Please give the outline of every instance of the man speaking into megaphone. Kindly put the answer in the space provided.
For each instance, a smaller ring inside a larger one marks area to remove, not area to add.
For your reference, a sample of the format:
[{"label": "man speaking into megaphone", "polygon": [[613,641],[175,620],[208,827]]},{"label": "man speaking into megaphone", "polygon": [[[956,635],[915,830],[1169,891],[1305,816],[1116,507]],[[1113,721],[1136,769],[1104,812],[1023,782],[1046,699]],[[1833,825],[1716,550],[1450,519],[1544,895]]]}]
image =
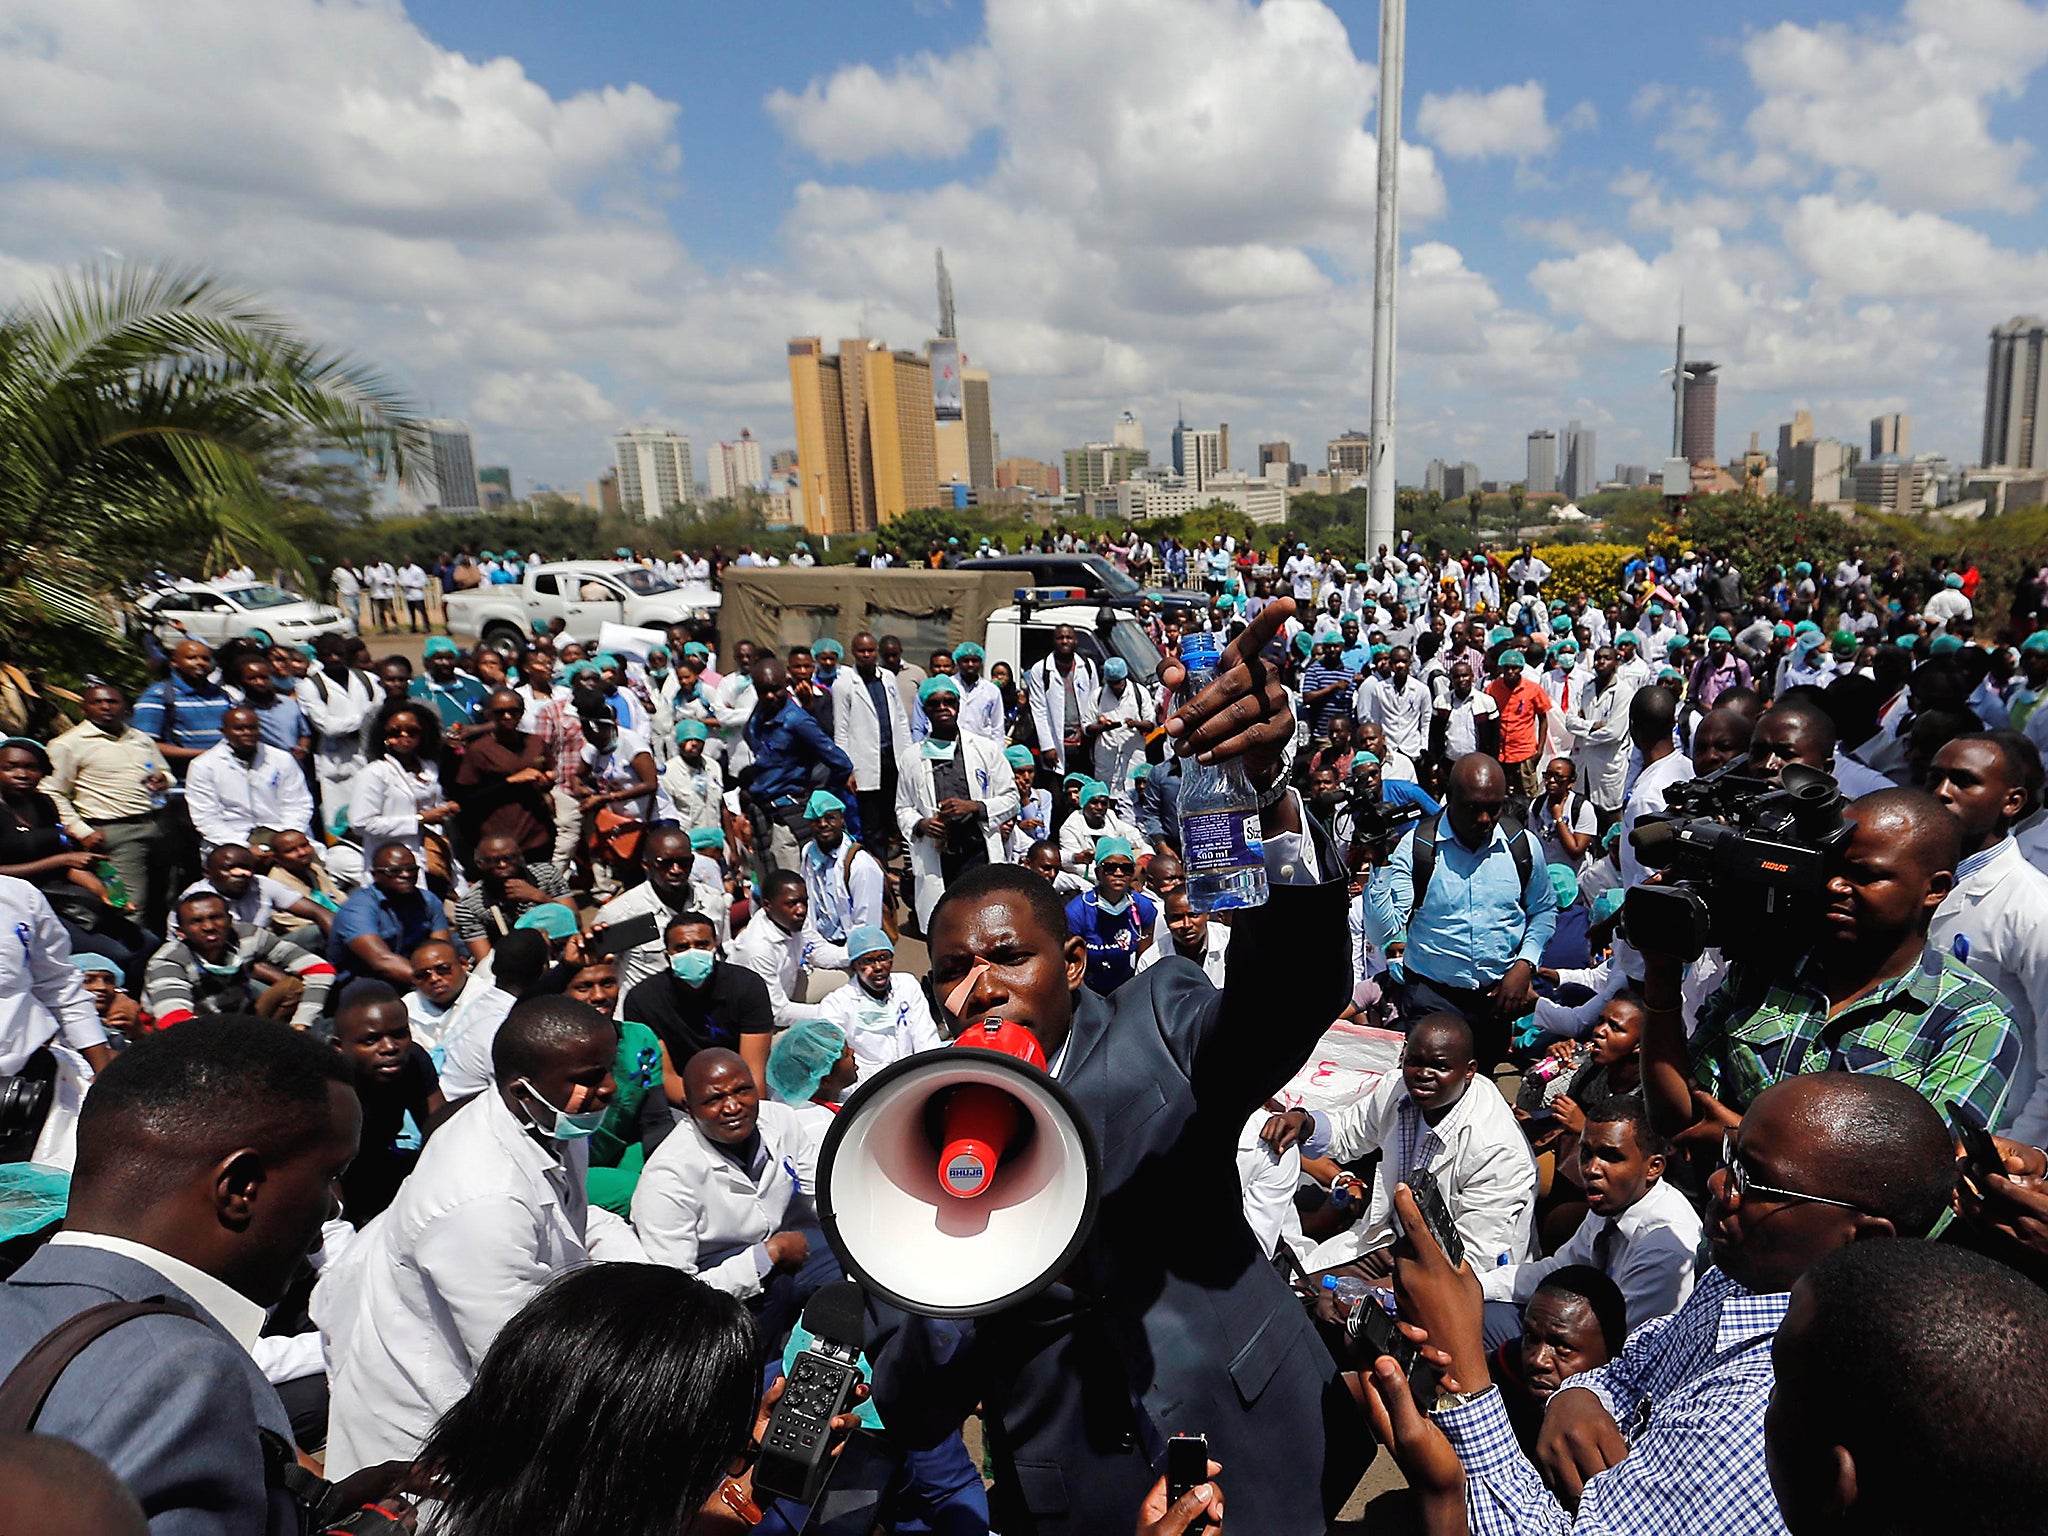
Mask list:
[{"label": "man speaking into megaphone", "polygon": [[[1367,1430],[1298,1302],[1244,1222],[1234,1148],[1244,1121],[1302,1065],[1350,993],[1345,867],[1285,785],[1284,755],[1295,729],[1285,687],[1260,655],[1294,609],[1276,600],[1224,652],[1215,681],[1168,720],[1174,751],[1242,760],[1259,792],[1270,900],[1235,915],[1223,989],[1177,958],[1145,970],[1107,998],[1083,987],[1088,955],[1048,883],[1018,865],[975,869],[949,888],[928,925],[934,989],[959,1030],[1001,1021],[1034,1035],[1053,1076],[1088,1123],[1101,1159],[1097,1217],[1054,1283],[999,1311],[967,1321],[911,1315],[880,1304],[871,1348],[878,1405],[894,1432],[934,1444],[979,1404],[997,1469],[991,1524],[1006,1534],[1100,1531],[1125,1536],[1175,1433],[1205,1434],[1229,1489],[1232,1536],[1291,1536],[1322,1528],[1351,1490],[1366,1458]],[[1169,661],[1161,681],[1177,688],[1183,672]],[[989,1264],[1013,1264],[1015,1254],[990,1250]]]}]

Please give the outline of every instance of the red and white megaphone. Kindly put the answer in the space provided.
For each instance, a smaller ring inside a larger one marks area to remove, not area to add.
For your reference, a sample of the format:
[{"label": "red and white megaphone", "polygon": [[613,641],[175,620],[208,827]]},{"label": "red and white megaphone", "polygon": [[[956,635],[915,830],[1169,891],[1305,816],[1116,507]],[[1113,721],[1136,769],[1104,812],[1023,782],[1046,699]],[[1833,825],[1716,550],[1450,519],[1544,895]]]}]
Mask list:
[{"label": "red and white megaphone", "polygon": [[843,1264],[871,1292],[913,1313],[945,1317],[979,1316],[1018,1303],[1050,1284],[1070,1263],[1093,1225],[1099,1194],[1100,1162],[1092,1130],[1067,1091],[1050,1076],[1038,1039],[1022,1026],[992,1018],[970,1026],[948,1047],[905,1058],[864,1080],[837,1115],[823,1145],[816,1198],[824,1231]]}]

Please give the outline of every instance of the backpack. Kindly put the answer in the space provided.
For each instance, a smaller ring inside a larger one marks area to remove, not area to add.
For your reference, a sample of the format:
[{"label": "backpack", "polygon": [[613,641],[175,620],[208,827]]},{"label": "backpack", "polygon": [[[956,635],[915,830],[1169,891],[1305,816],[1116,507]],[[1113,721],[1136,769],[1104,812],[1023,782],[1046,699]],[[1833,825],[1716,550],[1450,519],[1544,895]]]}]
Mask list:
[{"label": "backpack", "polygon": [[[1437,842],[1442,818],[1440,813],[1419,823],[1413,835],[1412,875],[1413,891],[1410,920],[1420,913],[1428,885],[1433,874],[1437,855]],[[1503,814],[1499,823],[1508,836],[1510,851],[1518,877],[1518,891],[1525,891],[1535,868],[1535,858],[1527,831],[1515,818]]]}]

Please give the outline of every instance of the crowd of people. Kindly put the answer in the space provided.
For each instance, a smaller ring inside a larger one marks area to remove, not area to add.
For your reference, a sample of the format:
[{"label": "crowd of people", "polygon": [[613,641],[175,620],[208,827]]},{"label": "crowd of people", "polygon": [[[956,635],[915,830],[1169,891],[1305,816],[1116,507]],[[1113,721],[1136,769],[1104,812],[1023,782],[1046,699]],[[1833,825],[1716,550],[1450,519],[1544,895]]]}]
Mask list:
[{"label": "crowd of people", "polygon": [[[1167,661],[1148,677],[1071,625],[1036,636],[1013,668],[972,640],[926,654],[872,632],[779,646],[689,623],[626,655],[553,627],[514,655],[433,634],[433,593],[520,579],[528,556],[487,551],[337,572],[337,596],[366,631],[301,645],[172,639],[140,694],[96,682],[62,730],[0,741],[0,1066],[0,1211],[39,1210],[0,1244],[0,1455],[112,1529],[253,1536],[385,1515],[439,1533],[725,1530],[1183,1531],[1204,1517],[1291,1536],[1332,1519],[1384,1445],[1426,1531],[2037,1531],[2048,1490],[2048,812],[2043,811],[2048,571],[2018,593],[2003,633],[1979,623],[1974,569],[1799,560],[1755,591],[1719,551],[1647,546],[1598,591],[1566,590],[1537,550],[1384,548],[1367,562],[1223,537],[1195,547],[1128,536],[1097,552],[1204,600],[1136,608]],[[996,1016],[1030,1030],[1101,1146],[1099,1215],[1072,1263],[1033,1300],[973,1321],[919,1316],[870,1298],[864,1403],[842,1418],[833,1500],[809,1513],[752,1486],[750,1463],[813,1294],[845,1275],[816,1205],[826,1134],[864,1079]],[[1670,887],[1668,819],[1708,781],[1837,815],[1812,885],[1765,909],[1765,884],[1706,883],[1700,945],[1681,945],[1634,894]],[[1238,760],[1254,794],[1270,895],[1249,911],[1202,911],[1180,832],[1181,784],[1194,760]],[[1327,1040],[1383,1051],[1386,1068],[1341,1103],[1302,1092]],[[1168,1502],[1165,1443],[1205,1434],[1211,1476]],[[1214,683],[1193,692],[1177,659],[1192,628],[1227,644]],[[717,582],[729,562],[716,550],[641,558],[681,580]],[[419,666],[374,641],[405,626],[429,631]],[[937,541],[911,564],[971,557]]]}]

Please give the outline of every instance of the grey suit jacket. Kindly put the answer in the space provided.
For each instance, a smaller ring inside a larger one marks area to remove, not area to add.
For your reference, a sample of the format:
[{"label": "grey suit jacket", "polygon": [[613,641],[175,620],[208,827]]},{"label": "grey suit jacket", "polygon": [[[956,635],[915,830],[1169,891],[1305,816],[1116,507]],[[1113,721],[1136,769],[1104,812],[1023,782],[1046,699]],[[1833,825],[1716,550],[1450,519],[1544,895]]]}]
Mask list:
[{"label": "grey suit jacket", "polygon": [[58,1379],[36,1428],[82,1446],[107,1463],[130,1486],[149,1520],[152,1536],[294,1536],[300,1525],[289,1497],[267,1489],[259,1426],[292,1441],[289,1418],[274,1389],[248,1354],[184,1292],[141,1262],[101,1250],[62,1245],[42,1248],[0,1288],[0,1379],[9,1373],[35,1343],[69,1317],[101,1302],[170,1299],[194,1308],[202,1321],[156,1315],[125,1322],[90,1345]]},{"label": "grey suit jacket", "polygon": [[1126,1536],[1152,1478],[1164,1436],[1203,1432],[1221,1464],[1234,1536],[1294,1536],[1323,1529],[1371,1455],[1364,1423],[1298,1300],[1270,1265],[1245,1221],[1234,1150],[1245,1120],[1301,1066],[1350,993],[1346,887],[1341,880],[1314,887],[1275,886],[1265,908],[1237,914],[1221,992],[1191,963],[1176,957],[1140,973],[1108,999],[1082,990],[1060,1079],[1090,1118],[1103,1155],[1103,1200],[1090,1238],[1062,1281],[1031,1302],[970,1324],[913,1318],[876,1305],[872,1345],[878,1406],[892,1431],[920,1441],[952,1429],[980,1400],[998,1468],[991,1523],[1006,1536],[1090,1532]]}]

